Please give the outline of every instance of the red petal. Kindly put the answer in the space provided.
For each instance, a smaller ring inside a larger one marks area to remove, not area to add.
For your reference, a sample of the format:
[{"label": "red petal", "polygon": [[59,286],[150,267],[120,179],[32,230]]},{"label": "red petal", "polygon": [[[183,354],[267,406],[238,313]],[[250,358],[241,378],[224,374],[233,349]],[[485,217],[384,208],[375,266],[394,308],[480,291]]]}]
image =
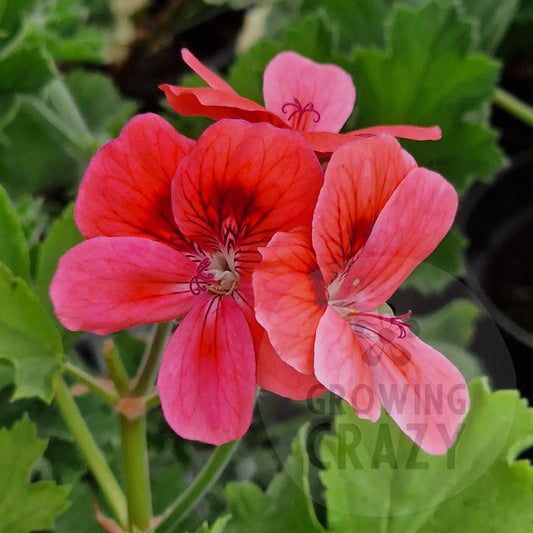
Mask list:
[{"label": "red petal", "polygon": [[204,116],[216,120],[227,118],[240,118],[253,123],[260,122],[266,122],[282,128],[290,127],[275,114],[268,111],[258,104],[239,95],[222,90],[209,88],[188,88],[163,84],[158,87],[164,91],[170,105],[178,113],[187,116]]},{"label": "red petal", "polygon": [[399,338],[397,328],[378,318],[364,318],[364,324],[380,334],[380,336],[369,334],[367,329],[358,339],[368,355],[375,390],[383,406],[404,432],[418,445],[429,454],[444,454],[454,441],[460,426],[469,406],[468,390],[464,379],[455,366],[437,351],[420,340],[409,331],[405,337]]},{"label": "red petal", "polygon": [[183,316],[190,309],[194,298],[189,289],[189,281],[196,271],[196,265],[181,253],[156,241],[137,237],[95,237],[76,246],[62,257],[50,288],[50,294],[57,315],[65,327],[72,330],[85,330],[100,334],[105,334],[142,324],[162,322]]},{"label": "red petal", "polygon": [[258,386],[282,396],[297,400],[309,398],[322,394],[325,389],[318,382],[314,376],[299,372],[280,358],[272,346],[266,332],[257,321],[254,315],[253,304],[253,293],[250,283],[240,283],[238,290],[234,293],[236,301],[246,316],[253,338],[256,355],[256,379]]},{"label": "red petal", "polygon": [[381,405],[375,393],[369,365],[364,351],[352,329],[351,325],[333,308],[329,305],[317,328],[315,350],[315,373],[318,379],[325,387],[350,403],[360,418],[368,419],[374,422],[380,417]]},{"label": "red petal", "polygon": [[179,227],[185,235],[206,250],[212,251],[223,249],[235,257],[236,267],[240,275],[249,275],[260,258],[256,248],[267,243],[276,231],[288,231],[297,226],[310,224],[314,206],[322,181],[321,167],[314,153],[301,137],[293,131],[279,129],[267,124],[250,124],[243,121],[223,120],[209,127],[200,138],[196,146],[182,162],[173,183],[173,210]]},{"label": "red petal", "polygon": [[324,184],[319,196],[313,221],[313,241],[318,263],[328,285],[337,272],[342,272],[360,249],[368,237],[376,219],[393,192],[411,169],[416,167],[416,163],[410,155],[402,149],[398,142],[391,136],[383,135],[342,145],[332,156],[325,173]]},{"label": "red petal", "polygon": [[451,185],[438,174],[422,168],[418,168],[411,171],[398,187],[382,210],[367,241],[349,272],[335,298],[349,300],[351,306],[361,311],[367,311],[375,309],[387,300],[414,269],[422,261],[432,252],[448,231],[454,219],[458,202],[457,194]]},{"label": "red petal", "polygon": [[141,236],[166,242],[182,248],[183,244],[174,222],[171,208],[170,185],[179,162],[195,143],[175,131],[171,125],[157,115],[147,114],[137,116],[128,123],[118,138],[102,147],[92,159],[80,187],[75,211],[76,223],[86,239],[98,236]]},{"label": "red petal", "polygon": [[356,130],[352,133],[355,135],[369,135],[390,134],[397,138],[407,139],[421,141],[431,140],[432,141],[440,140],[442,136],[441,130],[439,126],[423,127],[408,125],[380,125]]},{"label": "red petal", "polygon": [[[340,67],[330,64],[319,64],[294,52],[281,52],[274,57],[267,66],[264,73],[263,94],[266,108],[283,118],[297,129],[308,131],[319,131],[338,132],[344,124],[352,112],[356,98],[355,89],[351,77]],[[298,113],[298,105],[301,110],[311,103],[313,109],[302,113]],[[295,105],[295,98],[300,103]],[[288,119],[293,113],[293,120]]]},{"label": "red petal", "polygon": [[180,52],[185,63],[212,88],[235,94],[237,94],[229,84],[204,65],[187,49],[183,48]]},{"label": "red petal", "polygon": [[360,140],[380,134],[389,134],[395,137],[421,141],[428,140],[438,140],[442,137],[440,128],[438,126],[426,127],[422,127],[406,125],[400,125],[396,126],[377,126],[356,130],[345,134],[317,131],[305,131],[301,132],[302,135],[312,147],[319,157],[329,157],[339,146],[355,140]]},{"label": "red petal", "polygon": [[280,358],[300,372],[313,374],[313,360],[316,329],[327,305],[324,283],[315,259],[311,244],[310,232],[293,230],[289,233],[276,233],[266,248],[259,249],[263,258],[253,275],[253,283],[255,299],[255,311],[257,320],[267,331],[271,342]]},{"label": "red petal", "polygon": [[182,437],[218,445],[240,438],[247,430],[251,421],[255,391],[255,360],[252,338],[245,318],[233,298],[204,296],[187,315],[170,340],[163,355],[157,384],[164,416],[173,430]]}]

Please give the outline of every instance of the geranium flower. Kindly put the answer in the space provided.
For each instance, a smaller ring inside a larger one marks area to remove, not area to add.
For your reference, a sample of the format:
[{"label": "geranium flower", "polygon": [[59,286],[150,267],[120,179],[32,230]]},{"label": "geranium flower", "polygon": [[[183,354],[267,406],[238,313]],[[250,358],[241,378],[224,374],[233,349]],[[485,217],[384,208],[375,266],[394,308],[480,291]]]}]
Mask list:
[{"label": "geranium flower", "polygon": [[380,136],[344,145],[334,153],[327,168],[313,219],[312,230],[296,230],[276,234],[266,248],[262,248],[263,261],[254,275],[257,319],[265,328],[279,356],[299,371],[315,375],[322,384],[348,401],[360,417],[377,421],[383,405],[402,430],[428,453],[444,453],[453,441],[468,407],[468,395],[463,376],[445,357],[415,336],[406,320],[410,313],[396,317],[386,312],[383,305],[418,264],[430,254],[452,225],[457,206],[457,196],[452,186],[438,174],[417,166],[414,160],[391,135]]},{"label": "geranium flower", "polygon": [[264,73],[263,86],[264,107],[246,98],[240,96],[223,80],[204,65],[188,49],[182,49],[182,56],[187,65],[210,86],[205,88],[188,88],[165,84],[160,86],[172,107],[181,115],[201,115],[216,120],[223,118],[241,118],[251,122],[268,122],[278,127],[295,129],[306,139],[318,155],[328,156],[340,145],[352,140],[364,138],[381,133],[389,133],[397,137],[418,140],[437,140],[441,138],[440,128],[436,126],[427,128],[407,125],[369,127],[345,134],[338,133],[352,112],[355,103],[356,91],[350,76],[340,67],[330,64],[318,64],[294,52],[288,51],[276,55],[267,66]]},{"label": "geranium flower", "polygon": [[61,258],[50,292],[59,319],[67,328],[105,334],[143,324],[167,321],[186,316],[171,337],[164,352],[157,381],[164,415],[172,428],[185,438],[218,444],[241,437],[250,424],[256,384],[283,395],[302,399],[316,392],[316,379],[299,373],[278,358],[254,317],[251,275],[260,258],[257,248],[266,244],[275,232],[309,224],[322,181],[321,167],[313,151],[296,133],[266,124],[252,124],[239,120],[223,120],[208,128],[196,143],[181,135],[159,116],[148,114],[134,118],[117,139],[102,147],[92,160],[80,187],[75,210],[76,224],[87,239]]}]

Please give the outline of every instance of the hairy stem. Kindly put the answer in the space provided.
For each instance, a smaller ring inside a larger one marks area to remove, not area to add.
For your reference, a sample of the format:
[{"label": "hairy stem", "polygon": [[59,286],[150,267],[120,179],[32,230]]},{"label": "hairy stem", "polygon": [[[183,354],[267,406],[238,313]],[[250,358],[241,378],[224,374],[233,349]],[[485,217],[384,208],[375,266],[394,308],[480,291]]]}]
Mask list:
[{"label": "hairy stem", "polygon": [[153,336],[151,345],[135,379],[134,383],[129,396],[144,396],[149,392],[154,383],[158,369],[163,349],[167,339],[170,323],[161,323],[156,326]]},{"label": "hairy stem", "polygon": [[151,524],[152,514],[152,508],[146,435],[146,418],[144,414],[132,420],[121,414],[119,418],[122,452],[122,465],[127,504],[130,529],[136,528],[142,531],[147,530]]},{"label": "hairy stem", "polygon": [[58,376],[54,381],[55,401],[61,414],[90,470],[97,482],[115,518],[121,527],[125,528],[127,524],[127,505],[125,496],[120,486],[108,465],[107,461],[94,439],[74,399],[70,393],[69,389],[62,377]]}]

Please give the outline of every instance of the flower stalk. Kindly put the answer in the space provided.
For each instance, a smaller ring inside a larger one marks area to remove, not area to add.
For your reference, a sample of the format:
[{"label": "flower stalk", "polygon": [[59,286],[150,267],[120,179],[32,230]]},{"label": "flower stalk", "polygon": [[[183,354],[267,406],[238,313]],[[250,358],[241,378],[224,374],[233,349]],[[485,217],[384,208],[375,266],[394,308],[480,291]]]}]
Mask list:
[{"label": "flower stalk", "polygon": [[157,528],[158,533],[170,533],[177,530],[176,526],[193,508],[220,476],[226,467],[241,440],[236,440],[218,447],[213,453],[208,462],[189,486],[165,512]]},{"label": "flower stalk", "polygon": [[532,107],[501,88],[497,88],[494,97],[494,103],[511,114],[529,126],[533,127],[533,107]]},{"label": "flower stalk", "polygon": [[94,439],[82,415],[63,378],[59,376],[54,380],[55,401],[64,420],[75,440],[76,444],[98,484],[115,518],[121,527],[125,528],[128,522],[126,498],[117,480],[108,465],[107,461]]}]

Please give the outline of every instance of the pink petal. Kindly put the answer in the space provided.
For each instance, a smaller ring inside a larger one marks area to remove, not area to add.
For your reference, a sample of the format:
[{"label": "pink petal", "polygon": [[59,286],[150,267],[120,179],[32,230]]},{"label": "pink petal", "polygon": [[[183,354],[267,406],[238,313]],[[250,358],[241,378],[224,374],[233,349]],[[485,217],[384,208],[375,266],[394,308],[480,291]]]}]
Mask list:
[{"label": "pink petal", "polygon": [[444,454],[453,443],[469,406],[468,390],[463,377],[453,364],[437,351],[420,340],[410,332],[403,338],[399,337],[397,329],[378,318],[364,318],[364,325],[379,332],[381,336],[369,334],[368,329],[357,337],[368,355],[375,390],[383,406],[403,431],[418,445],[429,454]]},{"label": "pink petal", "polygon": [[258,322],[266,329],[270,340],[280,358],[300,372],[313,375],[313,358],[316,329],[327,305],[327,298],[323,281],[315,259],[311,244],[310,232],[294,230],[289,233],[276,233],[266,248],[259,249],[263,258],[253,275],[253,283],[255,299],[255,312]]},{"label": "pink petal", "polygon": [[76,246],[62,257],[50,288],[50,294],[57,316],[65,327],[72,330],[87,330],[101,335],[143,324],[162,322],[183,316],[190,309],[194,298],[189,289],[189,281],[196,271],[196,265],[181,253],[156,241],[137,237],[95,237]]},{"label": "pink petal", "polygon": [[402,149],[398,142],[392,136],[383,135],[350,143],[340,147],[333,155],[326,170],[323,187],[318,199],[313,222],[313,243],[317,257],[317,261],[328,285],[336,273],[342,272],[353,259],[368,237],[376,219],[397,186],[416,165],[412,157]]},{"label": "pink petal", "polygon": [[232,297],[214,297],[206,295],[202,297],[185,318],[171,338],[163,355],[157,385],[165,418],[173,430],[182,437],[218,445],[240,438],[247,430],[251,421],[255,391],[255,360],[253,342],[246,320]]},{"label": "pink petal", "polygon": [[104,145],[92,159],[80,187],[75,210],[76,223],[85,238],[101,236],[140,236],[163,241],[182,248],[186,248],[173,220],[170,196],[170,185],[177,167],[183,156],[195,145],[193,141],[176,132],[170,124],[155,114],[137,115],[126,125],[119,138]]},{"label": "pink petal", "polygon": [[315,373],[318,379],[325,387],[350,403],[359,417],[375,422],[379,418],[381,411],[381,405],[375,393],[369,365],[364,350],[355,335],[350,324],[333,308],[329,306],[319,323],[316,334],[315,353]]},{"label": "pink petal", "polygon": [[185,63],[199,76],[212,88],[234,94],[237,94],[229,84],[204,65],[187,49],[183,48],[180,52]]},{"label": "pink petal", "polygon": [[288,231],[297,226],[310,224],[315,203],[322,181],[322,170],[314,153],[301,137],[293,131],[279,129],[267,124],[250,124],[243,121],[223,120],[209,127],[200,138],[196,146],[181,163],[172,188],[174,214],[178,225],[185,235],[208,251],[223,249],[235,254],[235,264],[239,275],[249,275],[260,259],[257,248],[267,243],[276,231]]},{"label": "pink petal", "polygon": [[335,298],[350,300],[350,306],[362,311],[373,310],[386,301],[415,268],[422,261],[431,253],[446,234],[453,223],[458,203],[457,194],[451,185],[438,174],[423,168],[418,168],[411,171],[394,192],[380,214],[365,245],[350,270]]},{"label": "pink petal", "polygon": [[[338,132],[352,112],[356,98],[355,89],[351,77],[340,67],[330,64],[318,64],[294,52],[282,52],[273,58],[267,66],[264,73],[263,94],[266,108],[281,117],[296,129],[308,131],[321,131]],[[301,108],[312,103],[313,111],[298,113],[294,103],[296,98]],[[296,111],[292,118],[288,118]]]},{"label": "pink petal", "polygon": [[423,127],[407,125],[398,125],[396,126],[377,126],[365,128],[342,134],[329,132],[315,131],[302,131],[301,134],[310,145],[319,157],[329,157],[340,146],[352,141],[365,139],[380,134],[389,134],[395,137],[421,141],[430,140],[439,140],[442,136],[439,126]]},{"label": "pink petal", "polygon": [[289,127],[281,118],[254,102],[238,95],[223,90],[208,88],[188,88],[163,84],[158,87],[163,90],[170,105],[179,114],[187,116],[204,116],[216,120],[227,118],[240,118],[253,123],[266,122],[282,128]]},{"label": "pink petal", "polygon": [[257,321],[254,315],[253,304],[253,294],[251,284],[241,282],[235,294],[235,299],[245,315],[252,333],[256,356],[256,379],[258,386],[282,396],[297,400],[311,398],[323,393],[325,389],[320,384],[313,375],[304,374],[299,372],[280,358],[272,346],[266,332]]}]

